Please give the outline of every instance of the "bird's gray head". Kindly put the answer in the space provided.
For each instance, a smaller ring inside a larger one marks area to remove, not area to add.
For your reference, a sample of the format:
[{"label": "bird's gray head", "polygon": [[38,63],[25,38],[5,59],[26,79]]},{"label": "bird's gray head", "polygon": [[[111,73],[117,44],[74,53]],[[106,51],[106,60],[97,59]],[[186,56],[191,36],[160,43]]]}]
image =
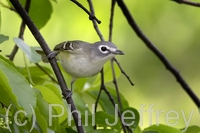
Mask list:
[{"label": "bird's gray head", "polygon": [[95,57],[96,59],[100,58],[98,59],[110,59],[116,55],[124,55],[124,53],[120,50],[117,49],[116,45],[113,44],[113,43],[106,41],[99,41],[101,42],[97,42],[92,45],[91,44],[91,49],[93,58]]}]

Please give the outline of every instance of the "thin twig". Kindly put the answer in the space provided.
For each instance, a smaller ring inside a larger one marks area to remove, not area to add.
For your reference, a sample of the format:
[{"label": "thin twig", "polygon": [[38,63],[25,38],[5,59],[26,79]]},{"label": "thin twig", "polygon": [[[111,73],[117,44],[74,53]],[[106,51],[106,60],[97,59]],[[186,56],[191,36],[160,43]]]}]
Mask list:
[{"label": "thin twig", "polygon": [[[115,71],[114,68],[113,59],[110,60],[111,64],[111,68],[113,76],[113,83],[115,86],[116,91],[117,95],[117,99],[119,104],[119,108],[120,112],[121,112],[123,108],[121,100],[119,91],[117,82],[116,77]],[[113,26],[114,14],[114,10],[116,2],[117,1],[113,0],[111,2],[110,20],[109,27],[109,38],[108,36],[110,43],[112,40],[112,36]]]},{"label": "thin twig", "polygon": [[[111,43],[112,39],[112,35],[113,21],[114,13],[114,9],[116,2],[116,0],[112,0],[111,7],[110,23],[109,26],[109,40]],[[122,68],[120,64],[117,60],[116,58],[111,59],[114,60],[117,64],[120,69],[121,73],[124,74],[124,75],[128,80],[132,86],[134,85],[130,78],[125,72]],[[114,83],[116,82],[114,81],[113,81]]]},{"label": "thin twig", "polygon": [[[110,93],[106,88],[105,84],[104,83],[104,73],[102,68],[101,73],[101,85],[100,89],[105,91],[105,92],[108,96],[109,99],[113,105],[113,107],[115,107],[115,103],[114,99],[113,99],[111,94]],[[126,133],[126,128],[130,131],[129,132],[133,133],[132,132],[130,128],[125,126],[123,122],[122,121],[123,118],[121,116],[121,111],[120,113],[119,109],[117,109],[117,112],[122,125],[122,130],[123,128],[124,133]]]},{"label": "thin twig", "polygon": [[191,6],[200,7],[200,3],[199,2],[195,2],[187,0],[171,0],[171,1],[181,4],[190,5]]},{"label": "thin twig", "polygon": [[[100,73],[101,73],[101,85],[100,90],[98,95],[101,95],[102,89],[105,91],[108,96],[110,100],[113,104],[114,108],[115,107],[115,103],[112,97],[107,89],[106,89],[104,81],[104,75],[103,68]],[[97,33],[100,38],[101,41],[105,41],[104,38],[99,29],[98,26],[94,20],[92,20],[94,28],[95,29]],[[132,132],[130,128],[125,126],[123,122],[122,121],[121,114],[119,110],[118,111],[117,109],[118,113],[122,126],[122,130],[123,128],[124,133],[126,133],[126,128],[131,132]],[[94,9],[92,2],[92,0],[88,0],[89,5],[91,13],[94,15],[95,14]],[[95,103],[98,103],[100,96],[98,99],[97,98]],[[97,106],[97,105],[98,104],[94,105]]]},{"label": "thin twig", "polygon": [[136,33],[138,36],[146,45],[160,60],[169,71],[173,74],[177,81],[182,87],[190,97],[196,105],[199,109],[200,107],[200,101],[198,97],[196,95],[188,85],[183,78],[179,73],[170,63],[165,57],[154,45],[144,34],[138,26],[133,18],[130,13],[128,9],[123,1],[124,0],[117,0],[117,2],[123,13],[127,20],[129,24]]},{"label": "thin twig", "polygon": [[120,64],[115,57],[113,59],[117,64],[121,72],[128,80],[133,87],[134,85],[134,84],[130,78],[125,72],[122,68]]},{"label": "thin twig", "polygon": [[117,95],[117,99],[119,104],[120,112],[121,112],[123,108],[121,100],[118,86],[116,78],[116,76],[114,68],[114,62],[113,57],[110,62],[111,62],[111,65],[113,77],[113,83],[115,86],[116,91]]},{"label": "thin twig", "polygon": [[[95,107],[94,111],[96,114],[97,111],[97,106],[98,108],[97,104],[98,106],[98,102],[99,100],[101,95],[102,89],[101,88],[103,87],[100,87],[100,88],[97,98],[95,102]],[[103,70],[102,69],[102,71],[103,71]],[[102,83],[102,80],[101,81]],[[101,83],[101,85],[102,85],[102,84]],[[95,129],[96,129],[96,128],[95,127]]]},{"label": "thin twig", "polygon": [[91,20],[95,19],[93,20],[97,20],[96,21],[99,25],[101,22],[101,21],[97,19],[95,15],[91,13],[80,3],[76,0],[70,0],[82,9],[89,15],[89,19]]},{"label": "thin twig", "polygon": [[116,5],[116,0],[112,0],[111,3],[111,12],[110,17],[109,30],[109,37],[108,37],[110,42],[112,42],[112,39],[113,27],[114,13],[115,3]]},{"label": "thin twig", "polygon": [[55,77],[53,77],[41,66],[37,63],[34,64],[42,71],[55,83],[59,85],[58,81],[55,79],[53,78]]},{"label": "thin twig", "polygon": [[[96,113],[98,105],[99,100],[103,89],[103,86],[105,86],[104,82],[103,69],[103,67],[100,73],[101,73],[101,84],[100,89],[98,95],[97,99],[96,97],[95,106],[95,113]],[[93,26],[95,30],[100,38],[101,41],[104,41],[103,35],[101,33],[96,22],[92,19]],[[94,9],[91,1],[89,0],[88,1],[91,13],[94,15],[95,15]],[[94,129],[96,129],[96,125],[95,123]]]},{"label": "thin twig", "polygon": [[[95,102],[95,108],[94,112],[96,113],[97,111],[98,103],[103,89],[104,91],[106,87],[105,88],[104,77],[104,70],[103,69],[105,68],[102,68],[101,73],[100,71],[101,75],[101,84],[99,92]],[[97,129],[95,128],[97,127],[95,123],[94,129]]]},{"label": "thin twig", "polygon": [[[111,62],[111,66],[113,77],[113,83],[115,86],[116,91],[117,95],[117,99],[119,104],[120,112],[122,111],[123,107],[121,100],[120,94],[116,78],[116,76],[114,68],[114,61],[118,63],[117,64],[121,71],[127,78],[131,84],[132,85],[133,85],[132,81],[130,79],[126,74],[119,64],[119,62],[115,59],[117,58],[112,58],[110,62]],[[112,38],[113,26],[114,14],[114,10],[116,2],[116,0],[112,0],[111,3],[111,12],[110,17],[109,32],[109,41],[112,42]]]},{"label": "thin twig", "polygon": [[[92,20],[94,28],[95,29],[97,33],[100,38],[101,41],[105,41],[105,40],[99,29],[97,24],[94,20],[93,18]],[[89,9],[90,7],[91,14],[95,15],[95,14],[92,2],[91,0],[87,0],[89,4]]]},{"label": "thin twig", "polygon": [[[24,40],[23,35],[24,35],[25,27],[26,26],[24,21],[23,19],[20,27],[20,29],[18,37],[23,40]],[[13,61],[16,54],[18,50],[18,45],[17,47],[16,43],[10,55],[8,55],[9,59],[12,61]],[[26,0],[25,7],[24,7],[27,13],[28,13],[30,8],[31,0]]]},{"label": "thin twig", "polygon": [[[61,88],[62,92],[62,93],[70,107],[72,114],[72,115],[74,119],[77,130],[80,133],[84,133],[84,132],[81,120],[75,105],[73,100],[71,96],[70,98],[71,92],[68,88],[65,81],[63,76],[59,68],[55,57],[51,57],[53,58],[48,58],[51,65],[57,78]],[[37,41],[40,45],[46,55],[47,56],[51,54],[52,52],[48,46],[46,42],[41,34],[30,18],[27,13],[23,8],[19,2],[18,0],[10,0],[10,1],[15,8],[26,24]]]}]

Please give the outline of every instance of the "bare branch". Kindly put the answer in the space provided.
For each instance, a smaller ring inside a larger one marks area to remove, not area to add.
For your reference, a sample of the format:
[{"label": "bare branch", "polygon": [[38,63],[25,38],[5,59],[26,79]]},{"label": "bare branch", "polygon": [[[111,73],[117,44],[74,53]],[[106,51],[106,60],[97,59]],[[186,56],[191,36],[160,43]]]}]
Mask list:
[{"label": "bare branch", "polygon": [[123,1],[124,0],[117,0],[117,2],[123,13],[127,20],[129,24],[136,33],[138,36],[146,45],[160,60],[164,65],[174,76],[178,82],[190,97],[199,109],[200,107],[200,101],[198,97],[196,95],[188,85],[182,77],[178,72],[170,63],[165,57],[154,45],[144,34],[138,26],[133,18],[130,13],[128,9]]},{"label": "bare branch", "polygon": [[180,4],[184,4],[197,7],[200,7],[200,3],[187,0],[170,0],[172,1]]},{"label": "bare branch", "polygon": [[[101,75],[101,88],[100,86],[101,90],[104,90],[112,104],[113,104],[114,107],[116,107],[116,105],[114,99],[113,99],[111,94],[110,93],[107,89],[104,83],[104,73],[102,68]],[[122,126],[124,133],[126,133],[126,128],[126,127],[122,121],[121,112],[120,113],[119,109],[117,109],[118,116],[121,122],[122,122]],[[132,133],[131,129],[128,127],[127,128],[131,133]]]},{"label": "bare branch", "polygon": [[111,62],[111,65],[113,77],[113,83],[115,86],[116,91],[117,93],[117,97],[119,105],[120,111],[121,112],[123,108],[120,95],[118,86],[116,78],[116,76],[114,68],[114,62],[113,57],[110,62]]},{"label": "bare branch", "polygon": [[[93,18],[92,20],[94,28],[95,29],[97,33],[100,38],[101,41],[105,41],[105,40],[102,34],[99,29],[97,24],[94,20]],[[87,0],[89,4],[90,10],[93,15],[95,15],[94,8],[91,0]]]},{"label": "bare branch", "polygon": [[[23,35],[24,35],[25,27],[26,26],[24,21],[23,19],[20,27],[20,29],[18,37],[22,39],[23,40],[24,40]],[[17,47],[16,43],[10,55],[8,55],[9,59],[12,61],[13,61],[16,54],[18,50],[18,45]],[[25,7],[24,7],[27,13],[28,13],[30,8],[31,0],[26,0]]]},{"label": "bare branch", "polygon": [[116,2],[116,0],[112,0],[111,3],[111,11],[110,18],[109,31],[109,41],[112,42],[112,38],[113,28],[113,24],[114,14],[114,10]]},{"label": "bare branch", "polygon": [[[114,107],[115,107],[115,103],[112,97],[109,92],[106,88],[104,81],[104,75],[103,68],[100,73],[101,73],[101,85],[100,90],[98,95],[100,96],[101,94],[102,89],[105,91]],[[94,28],[99,36],[101,40],[101,41],[105,41],[102,34],[101,33],[98,27],[98,26],[94,20],[92,20]],[[127,128],[129,132],[132,132],[130,128],[127,126],[125,126],[123,122],[122,123],[121,114],[119,110],[118,109],[118,114],[121,122],[124,133],[126,133],[126,128]],[[92,2],[92,0],[88,0],[89,5],[91,13],[94,15],[95,14],[94,9]],[[98,98],[95,103],[96,103],[95,105],[96,107],[99,100]],[[116,91],[118,91],[117,88]],[[120,92],[116,93],[119,94],[119,93]],[[119,95],[118,95],[119,97],[121,96]]]},{"label": "bare branch", "polygon": [[76,0],[70,0],[82,9],[89,15],[89,19],[91,20],[95,19],[93,20],[97,20],[96,21],[99,25],[101,22],[101,21],[97,19],[95,15],[91,13],[81,4]]},{"label": "bare branch", "polygon": [[[121,112],[123,108],[121,100],[119,91],[117,82],[116,77],[115,71],[114,68],[113,59],[111,59],[110,62],[111,62],[111,66],[113,77],[113,84],[115,85],[116,93],[117,93],[117,97],[119,105],[120,111]],[[109,27],[109,41],[111,42],[112,41],[112,37],[113,25],[114,14],[114,10],[116,2],[117,1],[113,0],[111,2],[110,20]]]},{"label": "bare branch", "polygon": [[[79,114],[78,115],[77,110],[73,100],[69,95],[71,94],[71,92],[68,88],[61,72],[56,61],[55,57],[51,57],[52,58],[48,58],[51,65],[57,78],[61,88],[63,96],[64,96],[68,104],[70,105],[71,109],[72,115],[74,119],[77,130],[80,133],[84,133],[84,132],[81,121]],[[46,42],[39,31],[38,30],[30,18],[27,13],[23,8],[19,2],[18,0],[10,0],[10,1],[15,8],[26,24],[35,38],[38,42],[43,50],[47,57],[49,57],[51,56],[47,56],[52,54],[52,52],[49,48]]]},{"label": "bare branch", "polygon": [[128,80],[133,87],[134,85],[134,84],[130,78],[125,72],[122,68],[120,64],[115,57],[113,59],[117,64],[121,72]]},{"label": "bare branch", "polygon": [[[103,67],[100,73],[101,73],[101,84],[97,99],[96,98],[95,105],[95,112],[96,114],[98,104],[102,91],[102,90],[106,89],[104,81],[104,76]],[[103,35],[101,33],[99,29],[97,24],[93,18],[92,20],[93,26],[98,35],[99,36],[101,41],[104,41]],[[95,15],[95,14],[92,2],[93,1],[89,0],[88,1],[91,13],[94,15]],[[96,125],[95,124],[94,129],[96,129]]]}]

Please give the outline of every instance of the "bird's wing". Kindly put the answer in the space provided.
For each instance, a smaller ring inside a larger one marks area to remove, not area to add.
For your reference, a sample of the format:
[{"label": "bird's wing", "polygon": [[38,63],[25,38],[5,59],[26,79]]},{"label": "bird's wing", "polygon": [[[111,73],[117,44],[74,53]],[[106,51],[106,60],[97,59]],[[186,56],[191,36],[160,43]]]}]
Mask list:
[{"label": "bird's wing", "polygon": [[60,43],[54,47],[54,50],[57,51],[67,51],[68,50],[73,51],[74,49],[74,45],[73,47],[74,42],[72,41],[66,41],[61,43]]}]

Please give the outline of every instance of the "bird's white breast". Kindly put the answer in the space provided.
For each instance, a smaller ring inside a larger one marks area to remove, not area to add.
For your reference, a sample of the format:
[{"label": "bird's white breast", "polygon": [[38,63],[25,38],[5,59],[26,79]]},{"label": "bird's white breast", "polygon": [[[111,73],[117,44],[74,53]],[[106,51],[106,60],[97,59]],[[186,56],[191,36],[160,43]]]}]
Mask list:
[{"label": "bird's white breast", "polygon": [[65,52],[60,52],[59,55],[62,67],[64,68],[64,70],[74,78],[77,79],[77,78],[90,77],[95,75],[101,70],[103,66],[108,60],[112,58],[112,56],[108,58],[106,58],[99,60],[92,60],[86,56],[82,55],[83,56],[69,54]]}]

